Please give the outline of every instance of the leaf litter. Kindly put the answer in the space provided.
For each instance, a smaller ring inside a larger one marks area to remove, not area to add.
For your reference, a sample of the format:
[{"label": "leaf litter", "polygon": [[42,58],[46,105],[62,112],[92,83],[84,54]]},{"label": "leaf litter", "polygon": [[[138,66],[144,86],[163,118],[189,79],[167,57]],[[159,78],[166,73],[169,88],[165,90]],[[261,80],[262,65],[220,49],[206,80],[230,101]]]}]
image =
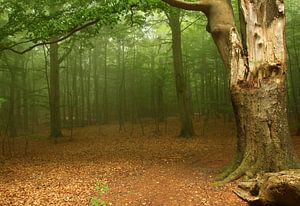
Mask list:
[{"label": "leaf litter", "polygon": [[[0,165],[0,206],[42,206],[46,205],[71,206],[83,206],[90,205],[91,198],[97,194],[96,187],[97,182],[105,182],[110,189],[103,195],[103,200],[107,205],[132,206],[146,205],[157,206],[246,206],[247,204],[240,200],[231,192],[236,183],[229,184],[217,187],[212,184],[215,176],[223,167],[229,164],[234,155],[235,131],[233,123],[225,123],[221,121],[208,123],[208,127],[218,129],[210,129],[203,135],[188,139],[177,137],[178,128],[178,121],[170,119],[166,129],[161,125],[161,131],[154,131],[155,127],[149,124],[145,127],[145,136],[138,129],[138,124],[134,127],[130,124],[126,125],[127,130],[119,133],[117,124],[100,125],[74,129],[73,141],[68,141],[69,130],[64,131],[65,136],[56,145],[47,140],[30,140],[27,155],[23,155],[25,151],[21,149],[24,142],[21,138],[16,140],[19,149],[15,151],[13,158],[6,158]],[[293,138],[298,154],[300,150],[300,138]],[[201,121],[195,121],[195,128],[199,128],[198,134],[201,134]],[[46,130],[39,135],[46,135]]]}]

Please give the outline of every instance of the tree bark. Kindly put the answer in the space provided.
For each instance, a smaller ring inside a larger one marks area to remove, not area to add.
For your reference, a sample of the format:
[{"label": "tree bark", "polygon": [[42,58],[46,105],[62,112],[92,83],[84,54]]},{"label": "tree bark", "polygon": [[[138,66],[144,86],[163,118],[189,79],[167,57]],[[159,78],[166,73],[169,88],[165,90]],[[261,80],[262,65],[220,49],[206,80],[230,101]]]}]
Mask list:
[{"label": "tree bark", "polygon": [[121,131],[125,130],[125,124],[126,104],[126,87],[125,78],[126,74],[125,59],[125,49],[124,40],[120,40],[117,54],[118,54],[117,58],[117,62],[118,68],[120,71],[120,77],[119,87],[117,92],[118,108],[118,115],[119,127],[119,131]]},{"label": "tree bark", "polygon": [[295,206],[299,204],[300,200],[300,170],[289,170],[276,173],[268,173],[260,175],[255,179],[247,180],[249,181],[239,183],[238,188],[234,190],[235,194],[242,199],[247,202],[252,206]]},{"label": "tree bark", "polygon": [[84,83],[85,77],[84,67],[83,60],[83,51],[79,51],[79,64],[80,86],[80,90],[81,106],[80,111],[81,109],[80,120],[80,125],[82,128],[85,124],[85,92],[85,87]]},{"label": "tree bark", "polygon": [[92,123],[92,119],[91,104],[91,80],[92,64],[92,54],[90,50],[89,53],[89,58],[88,56],[89,61],[88,70],[86,78],[87,83],[86,92],[87,96],[86,94],[87,102],[87,120],[89,125],[93,124]]},{"label": "tree bark", "polygon": [[11,70],[13,70],[14,69],[10,69],[11,80],[10,81],[9,98],[9,104],[8,121],[8,126],[9,136],[11,137],[15,137],[17,136],[17,132],[15,119],[15,109],[16,105],[15,101],[16,97],[16,80],[17,80],[16,76],[16,72]]},{"label": "tree bark", "polygon": [[169,12],[168,11],[167,15],[172,34],[172,46],[173,58],[175,78],[177,95],[181,126],[180,136],[187,137],[192,137],[194,134],[192,119],[190,113],[190,102],[189,96],[187,90],[187,86],[184,71],[182,56],[181,35],[180,16],[180,12],[177,10],[173,10]]},{"label": "tree bark", "polygon": [[108,44],[107,39],[105,39],[104,46],[104,62],[103,60],[104,78],[103,95],[103,102],[102,106],[103,114],[102,123],[107,124],[108,122],[108,91],[107,70],[107,56]]},{"label": "tree bark", "polygon": [[252,2],[248,0],[240,1],[241,17],[241,24],[243,40],[243,45],[240,44],[235,31],[231,30],[230,38],[232,47],[231,52],[231,71],[230,88],[237,126],[238,131],[237,150],[237,167],[235,171],[227,177],[229,181],[240,177],[244,175],[252,176],[260,172],[273,171],[278,171],[295,166],[295,160],[292,154],[292,149],[288,125],[285,82],[287,66],[286,61],[286,50],[284,30],[285,29],[284,4],[280,1],[260,1]]},{"label": "tree bark", "polygon": [[226,181],[234,180],[243,176],[254,176],[260,172],[273,171],[278,171],[297,166],[293,155],[288,127],[286,99],[285,90],[286,65],[285,22],[284,5],[283,1],[243,0],[239,1],[241,17],[240,20],[241,24],[242,42],[240,38],[234,23],[233,12],[230,1],[224,0],[201,1],[193,3],[175,0],[162,0],[174,6],[185,4],[186,9],[203,11],[208,18],[208,24],[207,29],[211,34],[217,46],[222,58],[230,73],[230,89],[236,121],[238,135],[237,138],[237,153],[235,163],[220,177]]},{"label": "tree bark", "polygon": [[55,43],[50,45],[50,101],[50,136],[54,138],[56,138],[62,136],[61,128],[60,107],[60,99],[59,78],[59,68],[58,49],[58,45],[59,44]]},{"label": "tree bark", "polygon": [[23,87],[22,90],[23,108],[23,124],[24,132],[27,133],[29,129],[29,122],[28,101],[29,103],[28,98],[28,74],[27,74],[28,72],[27,63],[25,67],[25,64],[22,73],[22,83]]},{"label": "tree bark", "polygon": [[100,103],[99,92],[100,94],[99,87],[99,57],[98,59],[100,52],[99,54],[99,49],[100,48],[96,47],[93,53],[93,86],[94,92],[93,90],[94,95],[93,108],[93,119],[94,119],[96,123],[100,123],[101,116]]}]

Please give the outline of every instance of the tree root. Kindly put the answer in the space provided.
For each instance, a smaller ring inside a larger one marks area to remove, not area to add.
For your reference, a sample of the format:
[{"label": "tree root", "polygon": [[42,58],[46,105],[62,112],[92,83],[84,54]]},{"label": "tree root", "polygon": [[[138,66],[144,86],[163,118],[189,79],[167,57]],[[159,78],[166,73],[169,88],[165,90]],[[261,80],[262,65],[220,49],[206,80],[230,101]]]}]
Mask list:
[{"label": "tree root", "polygon": [[255,172],[254,168],[257,168],[255,167],[251,167],[250,160],[246,157],[239,163],[236,159],[235,162],[222,173],[217,178],[217,184],[218,184],[222,185],[236,180],[246,176],[248,179],[249,177],[251,178]]},{"label": "tree root", "polygon": [[215,181],[221,181],[225,179],[227,177],[234,171],[236,170],[239,165],[237,161],[236,160],[232,162],[229,166],[225,167],[225,168],[221,173],[216,176]]}]

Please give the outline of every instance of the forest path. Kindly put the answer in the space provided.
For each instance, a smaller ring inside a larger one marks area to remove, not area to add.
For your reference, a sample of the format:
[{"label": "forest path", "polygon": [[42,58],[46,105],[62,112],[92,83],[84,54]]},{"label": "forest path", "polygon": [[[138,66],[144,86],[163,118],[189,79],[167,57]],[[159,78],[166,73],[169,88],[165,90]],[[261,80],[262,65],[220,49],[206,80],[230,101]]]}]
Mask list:
[{"label": "forest path", "polygon": [[[216,129],[209,132],[204,136],[199,136],[192,139],[184,139],[175,136],[178,126],[176,121],[170,121],[168,125],[168,129],[159,136],[154,134],[152,126],[145,127],[145,133],[150,135],[139,135],[138,125],[130,136],[132,126],[128,125],[128,132],[119,132],[117,125],[111,124],[99,127],[95,126],[83,128],[77,128],[74,132],[74,140],[69,142],[65,136],[58,144],[53,144],[46,140],[30,140],[28,154],[24,157],[23,140],[16,141],[16,147],[20,152],[0,166],[0,205],[36,205],[40,206],[45,205],[78,205],[82,206],[89,205],[90,199],[97,194],[95,188],[96,182],[107,182],[109,189],[102,199],[109,205],[117,205],[121,206],[130,205],[137,206],[142,205],[163,206],[194,206],[198,205],[219,206],[247,206],[231,192],[234,184],[218,187],[212,186],[213,178],[221,168],[228,164],[234,155],[234,131],[232,123],[224,125],[223,123],[211,123]],[[300,138],[295,138],[295,143],[298,153],[300,149]],[[196,122],[196,128],[200,128],[200,122]]]}]

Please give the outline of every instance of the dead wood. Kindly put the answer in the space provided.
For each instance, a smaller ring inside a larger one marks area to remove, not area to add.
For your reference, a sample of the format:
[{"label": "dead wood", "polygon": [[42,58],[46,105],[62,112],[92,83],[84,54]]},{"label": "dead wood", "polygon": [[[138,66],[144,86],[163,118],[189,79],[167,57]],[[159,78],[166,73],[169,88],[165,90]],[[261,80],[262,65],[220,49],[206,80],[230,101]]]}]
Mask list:
[{"label": "dead wood", "polygon": [[256,178],[248,181],[242,182],[237,186],[239,187],[233,191],[239,197],[251,205],[256,206],[295,206],[300,205],[300,170],[298,169],[296,170],[290,170],[274,173],[267,173],[260,175]]}]

